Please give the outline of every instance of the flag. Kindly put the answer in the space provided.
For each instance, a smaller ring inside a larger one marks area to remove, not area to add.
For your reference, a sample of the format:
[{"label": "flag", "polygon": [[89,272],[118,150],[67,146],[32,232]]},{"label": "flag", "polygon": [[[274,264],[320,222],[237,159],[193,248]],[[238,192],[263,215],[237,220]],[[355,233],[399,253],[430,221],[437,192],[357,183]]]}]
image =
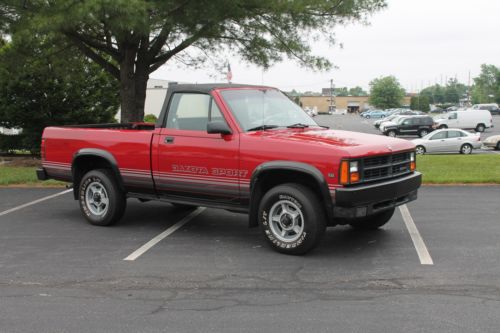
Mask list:
[{"label": "flag", "polygon": [[227,68],[227,72],[226,77],[228,82],[231,83],[232,77],[232,73],[230,64],[228,61]]}]

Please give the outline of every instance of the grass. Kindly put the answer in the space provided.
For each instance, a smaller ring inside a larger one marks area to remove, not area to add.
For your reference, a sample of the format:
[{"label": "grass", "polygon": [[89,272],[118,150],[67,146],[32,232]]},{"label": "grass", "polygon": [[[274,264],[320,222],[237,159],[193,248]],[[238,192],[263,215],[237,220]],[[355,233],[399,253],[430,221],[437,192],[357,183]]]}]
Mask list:
[{"label": "grass", "polygon": [[[473,155],[426,155],[417,157],[417,170],[423,173],[423,181],[427,184],[460,184],[483,183],[491,183],[500,184],[500,155]],[[35,174],[36,167],[16,166],[0,166],[0,186],[47,186],[51,187],[58,186],[63,186],[67,183],[52,180],[44,181],[39,181]]]},{"label": "grass", "polygon": [[423,173],[423,182],[427,184],[454,184],[489,183],[500,184],[500,156],[495,154],[481,155],[471,154],[473,155],[426,155],[417,157],[417,170]]},{"label": "grass", "polygon": [[38,181],[35,171],[37,167],[24,167],[18,166],[14,167],[8,166],[0,166],[0,186],[22,185],[23,186],[44,186],[49,187],[64,186],[66,183],[53,180],[43,181]]}]

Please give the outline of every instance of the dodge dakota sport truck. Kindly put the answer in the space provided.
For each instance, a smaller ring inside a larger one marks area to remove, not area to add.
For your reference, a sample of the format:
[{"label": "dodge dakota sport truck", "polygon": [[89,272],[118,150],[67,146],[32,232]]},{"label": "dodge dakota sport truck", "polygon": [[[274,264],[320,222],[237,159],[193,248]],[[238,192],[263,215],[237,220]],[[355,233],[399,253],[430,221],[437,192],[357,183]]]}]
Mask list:
[{"label": "dodge dakota sport truck", "polygon": [[250,227],[259,226],[271,247],[282,253],[302,255],[318,244],[327,226],[348,224],[358,229],[376,229],[390,220],[397,206],[416,199],[422,176],[416,171],[415,146],[410,141],[361,133],[329,129],[318,125],[298,106],[277,89],[269,87],[229,84],[179,85],[170,86],[157,124],[137,123],[49,127],[44,130],[41,143],[42,168],[36,171],[40,180],[52,178],[73,183],[74,195],[84,216],[91,224],[103,226],[117,222],[123,216],[128,198],[165,201],[183,209],[200,206],[219,208],[248,214]]}]

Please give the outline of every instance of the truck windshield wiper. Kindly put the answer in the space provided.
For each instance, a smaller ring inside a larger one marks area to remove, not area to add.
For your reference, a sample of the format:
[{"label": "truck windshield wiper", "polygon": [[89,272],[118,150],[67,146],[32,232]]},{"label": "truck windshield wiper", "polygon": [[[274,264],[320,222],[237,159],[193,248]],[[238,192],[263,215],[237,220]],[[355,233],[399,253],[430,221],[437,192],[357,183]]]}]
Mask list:
[{"label": "truck windshield wiper", "polygon": [[295,123],[297,124],[288,125],[287,128],[308,128],[309,126],[309,125],[301,123]]},{"label": "truck windshield wiper", "polygon": [[247,130],[248,131],[253,131],[264,130],[271,129],[279,127],[278,125],[260,125],[255,127],[254,127]]}]

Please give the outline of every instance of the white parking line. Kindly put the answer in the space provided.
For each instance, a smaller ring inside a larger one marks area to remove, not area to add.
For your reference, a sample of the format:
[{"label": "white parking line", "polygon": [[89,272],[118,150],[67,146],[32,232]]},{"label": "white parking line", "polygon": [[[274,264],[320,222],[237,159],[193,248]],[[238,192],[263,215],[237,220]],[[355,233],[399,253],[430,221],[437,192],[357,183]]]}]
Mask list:
[{"label": "white parking line", "polygon": [[44,197],[28,203],[9,209],[2,212],[0,212],[0,216],[3,216],[16,211],[39,203],[48,200],[59,196],[73,191],[73,189],[69,189],[62,192],[57,193],[49,196]]},{"label": "white parking line", "polygon": [[133,261],[135,260],[146,252],[162,240],[173,233],[180,228],[200,214],[206,209],[201,207],[200,207],[186,216],[178,222],[161,233],[155,237],[135,251],[122,260],[129,261]]},{"label": "white parking line", "polygon": [[425,244],[414,222],[406,205],[401,205],[399,208],[406,226],[408,230],[422,265],[433,265],[433,261]]}]

